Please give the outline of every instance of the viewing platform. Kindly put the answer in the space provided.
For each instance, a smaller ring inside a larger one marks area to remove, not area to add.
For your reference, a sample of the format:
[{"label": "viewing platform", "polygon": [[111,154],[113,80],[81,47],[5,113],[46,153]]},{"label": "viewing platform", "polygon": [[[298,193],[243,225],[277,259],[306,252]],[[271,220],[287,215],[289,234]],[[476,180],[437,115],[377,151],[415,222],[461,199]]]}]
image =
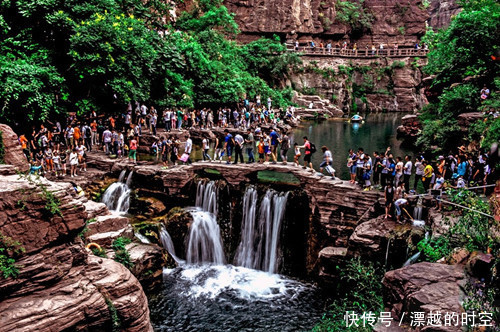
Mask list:
[{"label": "viewing platform", "polygon": [[391,49],[381,49],[377,48],[376,50],[366,49],[357,49],[333,48],[304,46],[300,46],[297,48],[293,45],[287,43],[287,52],[294,52],[304,56],[323,57],[334,57],[357,58],[367,58],[388,57],[393,58],[416,57],[426,57],[430,50],[426,49],[405,48]]}]

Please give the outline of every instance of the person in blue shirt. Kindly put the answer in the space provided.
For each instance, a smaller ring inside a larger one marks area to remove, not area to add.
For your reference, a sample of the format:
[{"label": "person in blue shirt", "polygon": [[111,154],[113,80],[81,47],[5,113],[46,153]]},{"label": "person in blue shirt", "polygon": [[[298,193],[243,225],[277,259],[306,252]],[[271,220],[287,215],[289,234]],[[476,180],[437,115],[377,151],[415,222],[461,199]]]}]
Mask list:
[{"label": "person in blue shirt", "polygon": [[227,164],[230,164],[231,162],[232,150],[234,146],[234,142],[233,137],[226,128],[224,131],[225,135],[225,142],[224,149],[226,150],[228,159]]},{"label": "person in blue shirt", "polygon": [[467,163],[464,157],[463,156],[459,156],[457,171],[458,175],[461,176],[465,177],[465,176],[467,169]]},{"label": "person in blue shirt", "polygon": [[276,164],[277,162],[277,148],[279,141],[279,136],[275,129],[273,128],[269,136],[270,136],[271,142],[271,155],[273,159],[273,164]]}]

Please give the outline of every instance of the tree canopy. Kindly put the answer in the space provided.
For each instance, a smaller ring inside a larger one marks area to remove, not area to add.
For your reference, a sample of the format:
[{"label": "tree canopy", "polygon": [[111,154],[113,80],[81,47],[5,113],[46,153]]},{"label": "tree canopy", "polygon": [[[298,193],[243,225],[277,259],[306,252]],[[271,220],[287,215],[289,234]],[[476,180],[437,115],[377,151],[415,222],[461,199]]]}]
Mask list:
[{"label": "tree canopy", "polygon": [[299,62],[297,55],[287,53],[278,39],[262,39],[244,46],[237,45],[232,39],[239,31],[232,16],[219,0],[199,0],[190,12],[183,13],[175,25],[165,23],[169,8],[165,1],[153,0],[0,0],[0,117],[3,122],[18,123],[24,120],[41,121],[69,111],[83,114],[93,109],[109,113],[121,111],[132,100],[144,101],[160,107],[198,107],[234,104],[246,95],[253,96],[259,94],[272,97],[277,105],[285,105],[290,97],[290,91],[280,89],[291,65]]},{"label": "tree canopy", "polygon": [[[424,72],[430,75],[435,75],[431,89],[437,93],[438,97],[430,100],[430,104],[424,110],[422,117],[424,127],[422,133],[417,142],[427,148],[436,146],[445,153],[452,147],[456,147],[460,140],[481,141],[482,147],[489,147],[500,135],[498,123],[500,119],[489,119],[485,123],[469,128],[469,133],[465,133],[460,130],[457,119],[458,115],[468,112],[485,111],[492,109],[500,109],[500,62],[491,58],[499,49],[498,40],[500,40],[500,4],[494,0],[465,0],[460,2],[463,10],[453,18],[448,28],[435,32],[430,29],[423,40],[430,45],[430,52],[428,56],[428,65],[424,68]],[[485,85],[491,92],[486,100],[480,99],[480,91]]]}]

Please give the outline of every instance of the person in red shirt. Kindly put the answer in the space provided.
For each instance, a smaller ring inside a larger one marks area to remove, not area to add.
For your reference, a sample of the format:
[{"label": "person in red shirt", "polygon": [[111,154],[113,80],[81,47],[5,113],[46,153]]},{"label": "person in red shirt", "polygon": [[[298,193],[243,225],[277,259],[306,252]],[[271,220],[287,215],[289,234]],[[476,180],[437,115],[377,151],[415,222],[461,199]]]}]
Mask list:
[{"label": "person in red shirt", "polygon": [[19,137],[19,141],[22,147],[24,153],[28,161],[30,161],[30,155],[28,147],[28,142],[29,142],[27,138],[26,138],[24,134],[23,134]]},{"label": "person in red shirt", "polygon": [[309,164],[309,166],[311,171],[315,171],[314,170],[311,159],[312,155],[311,149],[311,145],[306,136],[304,136],[303,139],[304,141],[304,145],[300,147],[305,149],[304,162],[304,167],[302,168],[306,169]]},{"label": "person in red shirt", "polygon": [[79,126],[75,126],[74,128],[73,139],[74,137],[75,146],[79,145],[80,142],[79,141],[81,137],[81,134]]},{"label": "person in red shirt", "polygon": [[136,154],[138,142],[137,141],[137,134],[129,143],[129,160],[133,160],[134,163],[136,163]]}]

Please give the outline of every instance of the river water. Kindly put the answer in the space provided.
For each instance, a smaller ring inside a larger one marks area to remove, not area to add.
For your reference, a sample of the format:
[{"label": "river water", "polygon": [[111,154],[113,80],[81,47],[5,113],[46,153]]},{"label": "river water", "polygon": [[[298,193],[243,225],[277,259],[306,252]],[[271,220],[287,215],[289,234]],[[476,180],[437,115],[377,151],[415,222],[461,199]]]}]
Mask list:
[{"label": "river water", "polygon": [[[372,155],[374,151],[384,152],[389,145],[393,154],[395,159],[398,156],[404,157],[405,154],[410,154],[413,158],[413,154],[409,147],[401,146],[401,142],[396,139],[396,129],[401,123],[401,117],[405,115],[390,113],[388,114],[367,114],[364,123],[360,124],[350,123],[344,120],[331,120],[320,122],[303,122],[301,126],[293,130],[292,140],[300,145],[303,145],[303,136],[307,136],[309,140],[314,143],[318,151],[314,154],[312,159],[314,168],[318,169],[323,158],[321,150],[321,146],[325,145],[332,151],[333,159],[333,166],[337,172],[336,176],[346,180],[349,179],[349,173],[346,165],[349,148],[356,150],[361,146],[366,152]],[[301,164],[303,164],[303,149],[302,151]],[[289,160],[293,154],[289,151]]]}]

